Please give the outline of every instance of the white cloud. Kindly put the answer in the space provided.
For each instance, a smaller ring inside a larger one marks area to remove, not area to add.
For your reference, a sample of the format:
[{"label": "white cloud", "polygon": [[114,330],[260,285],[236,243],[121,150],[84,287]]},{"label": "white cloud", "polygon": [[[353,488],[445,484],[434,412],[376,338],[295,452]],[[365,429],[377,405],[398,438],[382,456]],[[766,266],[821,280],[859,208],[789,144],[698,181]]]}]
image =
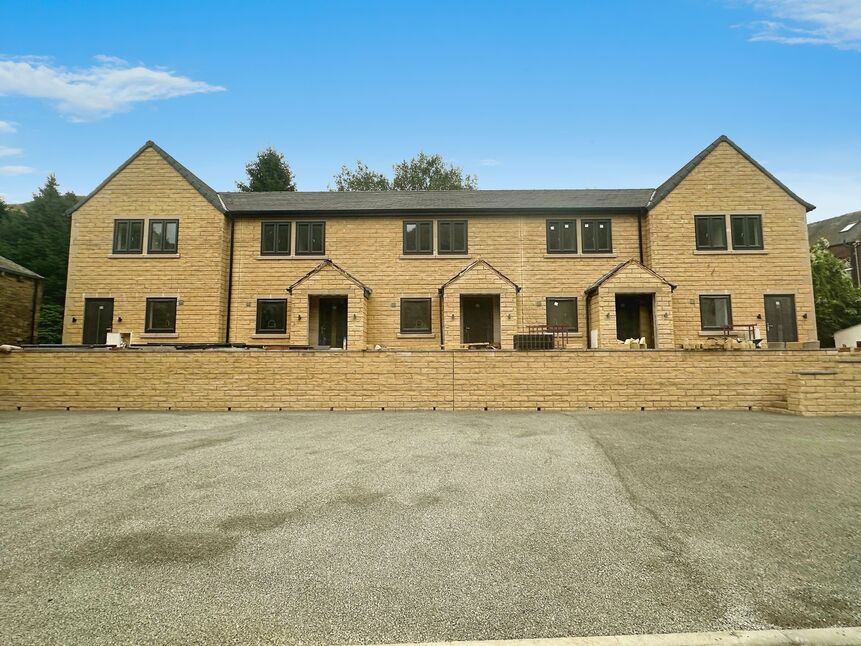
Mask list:
[{"label": "white cloud", "polygon": [[489,167],[498,166],[502,164],[502,162],[495,159],[487,158],[479,160],[479,165]]},{"label": "white cloud", "polygon": [[14,165],[7,165],[5,166],[0,166],[0,175],[20,175],[32,173],[35,169],[31,167],[26,166]]},{"label": "white cloud", "polygon": [[4,134],[15,133],[17,130],[15,123],[6,121],[0,120],[0,133]]},{"label": "white cloud", "polygon": [[792,45],[803,44],[826,45],[845,50],[861,51],[861,0],[747,0],[754,8],[769,15],[773,19],[758,21],[748,25],[755,32],[751,37],[751,41],[766,41]]},{"label": "white cloud", "polygon": [[14,148],[0,145],[0,157],[15,156],[20,155],[23,151],[19,148]]},{"label": "white cloud", "polygon": [[23,96],[51,100],[60,112],[77,121],[83,121],[103,118],[115,113],[130,110],[136,103],[167,99],[191,94],[223,91],[223,87],[210,85],[204,82],[177,75],[170,71],[130,65],[121,59],[100,54],[96,59],[98,64],[84,69],[69,69],[51,64],[40,58],[20,58],[0,60],[0,94]]}]

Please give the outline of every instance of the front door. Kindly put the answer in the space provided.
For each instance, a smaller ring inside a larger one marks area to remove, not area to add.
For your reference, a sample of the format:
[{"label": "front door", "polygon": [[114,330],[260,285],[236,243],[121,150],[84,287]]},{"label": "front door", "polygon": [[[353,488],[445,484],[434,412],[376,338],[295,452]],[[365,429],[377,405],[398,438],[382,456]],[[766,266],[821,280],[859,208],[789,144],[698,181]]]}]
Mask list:
[{"label": "front door", "polygon": [[319,297],[319,312],[318,345],[346,349],[347,331],[347,297],[343,296]]},{"label": "front door", "polygon": [[463,344],[478,343],[494,344],[494,296],[461,296],[462,322],[462,340]]},{"label": "front door", "polygon": [[640,310],[641,302],[640,295],[634,294],[618,294],[615,296],[616,306],[616,317],[617,339],[623,341],[633,338],[639,339],[641,337]]},{"label": "front door", "polygon": [[796,315],[794,295],[765,295],[765,304],[767,342],[792,342],[797,341]]},{"label": "front door", "polygon": [[112,331],[113,309],[113,299],[86,299],[84,310],[83,338],[82,340],[83,344],[106,344],[106,334]]}]

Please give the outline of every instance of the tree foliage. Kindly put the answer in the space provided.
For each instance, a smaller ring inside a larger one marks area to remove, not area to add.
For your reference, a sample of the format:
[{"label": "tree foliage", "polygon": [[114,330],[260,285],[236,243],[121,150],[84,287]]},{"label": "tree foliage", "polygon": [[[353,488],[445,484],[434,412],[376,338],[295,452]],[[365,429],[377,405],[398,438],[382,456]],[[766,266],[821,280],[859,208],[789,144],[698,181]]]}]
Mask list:
[{"label": "tree foliage", "polygon": [[37,343],[42,344],[61,344],[64,313],[63,306],[51,303],[44,303],[40,309],[37,331]]},{"label": "tree foliage", "polygon": [[818,334],[823,346],[834,347],[834,333],[839,330],[856,324],[861,323],[861,289],[855,288],[848,272],[849,266],[847,262],[831,254],[828,249],[828,242],[822,238],[812,247],[810,253]]},{"label": "tree foliage", "polygon": [[34,194],[33,199],[19,210],[8,209],[0,220],[0,254],[45,277],[43,299],[45,303],[64,305],[69,244],[70,218],[65,213],[79,199],[72,193],[61,194],[55,175],[49,175],[44,185]]},{"label": "tree foliage", "polygon": [[345,165],[342,166],[340,172],[334,176],[335,190],[340,192],[347,191],[384,191],[391,190],[391,184],[386,176],[381,173],[371,170],[363,161],[357,161],[355,169],[352,169]]},{"label": "tree foliage", "polygon": [[440,190],[473,190],[477,188],[477,177],[464,173],[462,168],[446,162],[439,154],[429,155],[421,152],[410,160],[404,160],[393,166],[394,176],[391,181],[383,174],[372,170],[361,161],[357,161],[355,170],[344,165],[334,179],[336,191],[376,191],[393,190],[402,191],[421,190],[425,191]]},{"label": "tree foliage", "polygon": [[236,182],[240,191],[247,192],[278,191],[295,191],[296,189],[294,177],[289,165],[281,153],[270,147],[258,153],[254,161],[248,163],[245,167],[248,183]]}]

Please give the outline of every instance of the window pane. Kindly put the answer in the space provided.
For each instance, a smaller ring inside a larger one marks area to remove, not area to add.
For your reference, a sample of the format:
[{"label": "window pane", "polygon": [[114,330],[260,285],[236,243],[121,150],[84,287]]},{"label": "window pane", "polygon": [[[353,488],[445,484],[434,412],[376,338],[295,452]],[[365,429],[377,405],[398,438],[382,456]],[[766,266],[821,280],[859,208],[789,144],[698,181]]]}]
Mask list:
[{"label": "window pane", "polygon": [[746,249],[762,249],[762,240],[761,217],[757,215],[750,215],[740,216],[732,215],[731,220],[733,243],[733,248]]},{"label": "window pane", "polygon": [[175,332],[176,299],[147,299],[147,311],[146,332]]},{"label": "window pane", "polygon": [[582,227],[583,235],[582,243],[584,252],[612,252],[611,220],[582,220]]},{"label": "window pane", "polygon": [[467,242],[466,237],[466,222],[453,223],[453,244],[452,251],[457,252],[466,253]]},{"label": "window pane", "polygon": [[276,252],[283,254],[289,254],[291,245],[290,238],[290,223],[278,223],[276,227],[277,234],[276,247]]},{"label": "window pane", "polygon": [[115,225],[115,234],[114,251],[126,251],[128,247],[128,235],[129,223],[126,221],[117,221]]},{"label": "window pane", "polygon": [[161,251],[163,242],[162,235],[163,223],[159,221],[150,221],[150,235],[149,246],[151,251]]},{"label": "window pane", "polygon": [[576,229],[574,221],[565,221],[560,222],[561,234],[562,250],[569,252],[576,252]]},{"label": "window pane", "polygon": [[178,223],[174,221],[164,223],[163,236],[164,245],[162,250],[169,252],[175,252],[177,248],[178,227]]},{"label": "window pane", "polygon": [[426,253],[432,253],[433,249],[432,236],[432,222],[424,222],[419,224],[419,232],[418,251]]},{"label": "window pane", "polygon": [[717,329],[731,326],[731,309],[729,296],[700,296],[701,316],[701,323],[702,329]]},{"label": "window pane", "polygon": [[258,301],[257,333],[286,333],[286,300],[282,299],[262,299]]},{"label": "window pane", "polygon": [[261,251],[263,254],[274,253],[275,249],[275,224],[265,223],[262,225],[261,244]]},{"label": "window pane", "polygon": [[441,221],[438,223],[439,237],[439,253],[467,253],[467,222],[461,221]]},{"label": "window pane", "polygon": [[571,331],[577,331],[578,324],[577,309],[577,298],[547,298],[547,326],[553,326],[564,327]]},{"label": "window pane", "polygon": [[449,252],[451,249],[451,228],[449,222],[440,222],[438,231],[439,238],[438,243],[440,252]]},{"label": "window pane", "polygon": [[432,253],[433,249],[432,236],[432,222],[404,222],[404,253]]},{"label": "window pane", "polygon": [[717,217],[715,218],[709,218],[709,239],[711,247],[717,249],[726,249],[726,232],[725,219],[722,217]]},{"label": "window pane", "polygon": [[129,239],[127,249],[129,251],[139,252],[142,251],[143,233],[143,221],[141,220],[130,221],[129,228]]},{"label": "window pane", "polygon": [[408,333],[431,332],[431,299],[401,299],[401,332]]},{"label": "window pane", "polygon": [[324,255],[324,223],[315,223],[301,222],[297,224],[297,232],[296,253],[308,255]]},{"label": "window pane", "polygon": [[406,223],[404,227],[404,252],[416,252],[418,249],[418,225],[415,223]]},{"label": "window pane", "polygon": [[561,251],[562,246],[561,237],[561,223],[558,221],[547,221],[547,250],[551,252],[556,252]]}]

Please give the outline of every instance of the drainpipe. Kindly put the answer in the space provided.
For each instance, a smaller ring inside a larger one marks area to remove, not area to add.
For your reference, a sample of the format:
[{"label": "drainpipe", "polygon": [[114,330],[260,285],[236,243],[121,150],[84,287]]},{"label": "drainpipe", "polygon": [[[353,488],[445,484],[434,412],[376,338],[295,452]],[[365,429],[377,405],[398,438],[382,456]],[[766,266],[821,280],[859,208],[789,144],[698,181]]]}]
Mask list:
[{"label": "drainpipe", "polygon": [[37,334],[36,330],[37,326],[37,319],[38,297],[40,285],[40,279],[32,279],[33,285],[33,293],[31,319],[31,327],[30,344],[36,344],[37,338]]},{"label": "drainpipe", "polygon": [[586,338],[587,342],[586,347],[587,349],[591,349],[591,339],[590,316],[590,302],[593,294],[586,294],[585,304],[586,324]]},{"label": "drainpipe", "polygon": [[228,264],[226,318],[225,344],[230,345],[230,340],[231,313],[232,291],[232,282],[234,251],[234,237],[235,219],[230,216],[230,240]]},{"label": "drainpipe", "polygon": [[444,290],[439,288],[439,317],[440,339],[440,350],[444,349]]},{"label": "drainpipe", "polygon": [[857,287],[861,287],[861,266],[859,266],[859,262],[858,249],[860,242],[857,241],[852,243],[854,259],[855,274],[855,282]]},{"label": "drainpipe", "polygon": [[642,224],[642,220],[644,213],[644,209],[641,209],[638,213],[638,235],[639,257],[640,264],[644,264],[644,248],[643,241]]}]

